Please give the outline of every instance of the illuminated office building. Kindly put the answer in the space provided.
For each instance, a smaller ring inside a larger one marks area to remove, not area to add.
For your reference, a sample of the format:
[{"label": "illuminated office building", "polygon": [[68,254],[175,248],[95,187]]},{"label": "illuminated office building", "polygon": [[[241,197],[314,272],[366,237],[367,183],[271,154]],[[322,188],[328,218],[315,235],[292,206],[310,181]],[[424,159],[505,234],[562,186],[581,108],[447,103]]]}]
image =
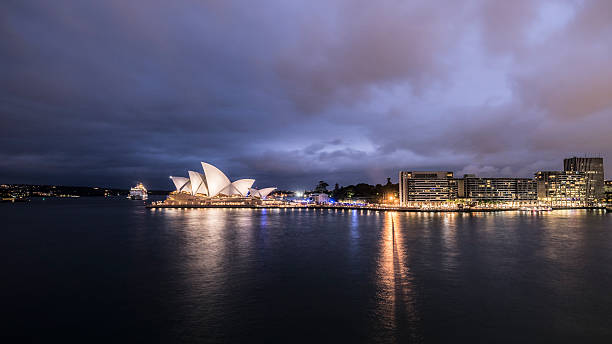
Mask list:
[{"label": "illuminated office building", "polygon": [[599,200],[603,200],[605,191],[604,190],[604,171],[603,158],[597,157],[585,157],[583,158],[575,157],[564,159],[564,171],[584,172],[586,176],[586,181],[587,199],[591,202]]},{"label": "illuminated office building", "polygon": [[554,205],[563,205],[569,203],[573,205],[582,205],[587,203],[587,176],[585,172],[571,171],[540,171],[535,174],[535,178],[537,182],[537,190],[538,200],[552,203]]},{"label": "illuminated office building", "polygon": [[453,172],[443,171],[401,171],[399,174],[399,187],[400,205],[405,206],[412,202],[446,201],[455,199],[457,194],[457,183],[453,176]]},{"label": "illuminated office building", "polygon": [[501,202],[520,201],[528,201],[537,199],[537,184],[535,180],[527,178],[478,178],[472,175],[465,175],[463,179],[457,179],[458,197],[469,199],[473,201],[497,201]]}]

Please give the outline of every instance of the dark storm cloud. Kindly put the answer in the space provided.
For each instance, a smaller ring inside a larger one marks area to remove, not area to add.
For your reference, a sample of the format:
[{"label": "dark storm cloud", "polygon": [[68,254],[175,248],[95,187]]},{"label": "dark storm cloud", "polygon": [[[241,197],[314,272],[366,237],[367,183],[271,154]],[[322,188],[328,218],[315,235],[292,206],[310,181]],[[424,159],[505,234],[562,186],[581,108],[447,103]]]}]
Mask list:
[{"label": "dark storm cloud", "polygon": [[0,89],[0,181],[127,186],[138,178],[155,187],[169,187],[166,176],[184,174],[203,160],[216,164],[234,178],[254,176],[260,186],[310,187],[320,179],[344,184],[362,181],[381,183],[401,169],[439,169],[490,175],[529,175],[538,169],[559,169],[562,158],[571,153],[592,152],[610,155],[612,107],[612,22],[610,1],[379,1],[266,1],[257,3],[234,1],[4,1],[0,7]]}]

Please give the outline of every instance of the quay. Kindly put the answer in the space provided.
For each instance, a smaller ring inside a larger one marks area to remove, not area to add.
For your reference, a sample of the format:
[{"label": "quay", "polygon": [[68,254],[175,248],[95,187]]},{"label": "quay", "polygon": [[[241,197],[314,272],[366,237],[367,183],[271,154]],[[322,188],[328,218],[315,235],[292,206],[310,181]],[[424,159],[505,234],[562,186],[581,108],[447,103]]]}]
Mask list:
[{"label": "quay", "polygon": [[[489,212],[512,211],[516,211],[523,210],[518,207],[480,207],[458,208],[419,208],[392,206],[368,205],[343,205],[291,204],[285,204],[281,205],[275,204],[266,205],[250,204],[230,204],[221,205],[209,204],[165,204],[161,203],[154,203],[146,204],[145,207],[149,209],[188,209],[211,208],[251,209],[325,209],[348,210],[392,211],[395,212],[464,212],[468,213],[475,212]],[[605,209],[598,207],[552,207],[552,210],[585,209]],[[609,207],[607,211],[612,211]]]}]

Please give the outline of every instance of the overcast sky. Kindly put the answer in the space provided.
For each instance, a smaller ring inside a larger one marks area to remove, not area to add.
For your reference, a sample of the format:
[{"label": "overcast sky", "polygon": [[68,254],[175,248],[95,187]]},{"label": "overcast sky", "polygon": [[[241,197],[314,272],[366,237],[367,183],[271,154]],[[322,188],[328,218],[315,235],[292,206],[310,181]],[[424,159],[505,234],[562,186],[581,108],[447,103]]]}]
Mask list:
[{"label": "overcast sky", "polygon": [[255,1],[103,0],[47,1],[3,0],[0,5],[0,182],[128,187],[139,179],[151,187],[170,189],[169,175],[187,175],[187,169],[201,171],[200,160],[219,166],[231,179],[254,177],[257,187],[277,186],[284,189],[311,189],[320,179],[345,186],[357,182],[384,183],[388,177],[397,182],[398,170],[445,170],[489,176],[532,176],[536,170],[561,170],[563,157],[588,153],[603,155],[608,179],[612,169],[612,1],[548,1],[526,0],[500,1],[389,1],[353,0]]}]

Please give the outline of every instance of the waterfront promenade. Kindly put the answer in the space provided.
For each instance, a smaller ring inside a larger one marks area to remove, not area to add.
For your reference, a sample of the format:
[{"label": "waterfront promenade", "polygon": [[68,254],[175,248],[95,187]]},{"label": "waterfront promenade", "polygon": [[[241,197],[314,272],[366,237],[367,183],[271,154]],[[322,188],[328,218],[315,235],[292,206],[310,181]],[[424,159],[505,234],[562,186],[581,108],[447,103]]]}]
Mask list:
[{"label": "waterfront promenade", "polygon": [[[442,207],[438,208],[434,207],[421,208],[378,205],[353,205],[311,204],[296,204],[272,205],[214,205],[210,204],[204,205],[192,205],[192,204],[178,205],[174,204],[170,205],[159,201],[144,205],[150,209],[160,209],[171,208],[178,209],[215,208],[234,208],[257,209],[325,209],[348,210],[394,211],[395,212],[488,212],[511,211],[530,211],[530,209],[522,209],[519,207],[468,207],[460,208],[450,207],[446,208]],[[586,207],[552,207],[552,210],[575,209],[606,209],[599,207]]]}]

